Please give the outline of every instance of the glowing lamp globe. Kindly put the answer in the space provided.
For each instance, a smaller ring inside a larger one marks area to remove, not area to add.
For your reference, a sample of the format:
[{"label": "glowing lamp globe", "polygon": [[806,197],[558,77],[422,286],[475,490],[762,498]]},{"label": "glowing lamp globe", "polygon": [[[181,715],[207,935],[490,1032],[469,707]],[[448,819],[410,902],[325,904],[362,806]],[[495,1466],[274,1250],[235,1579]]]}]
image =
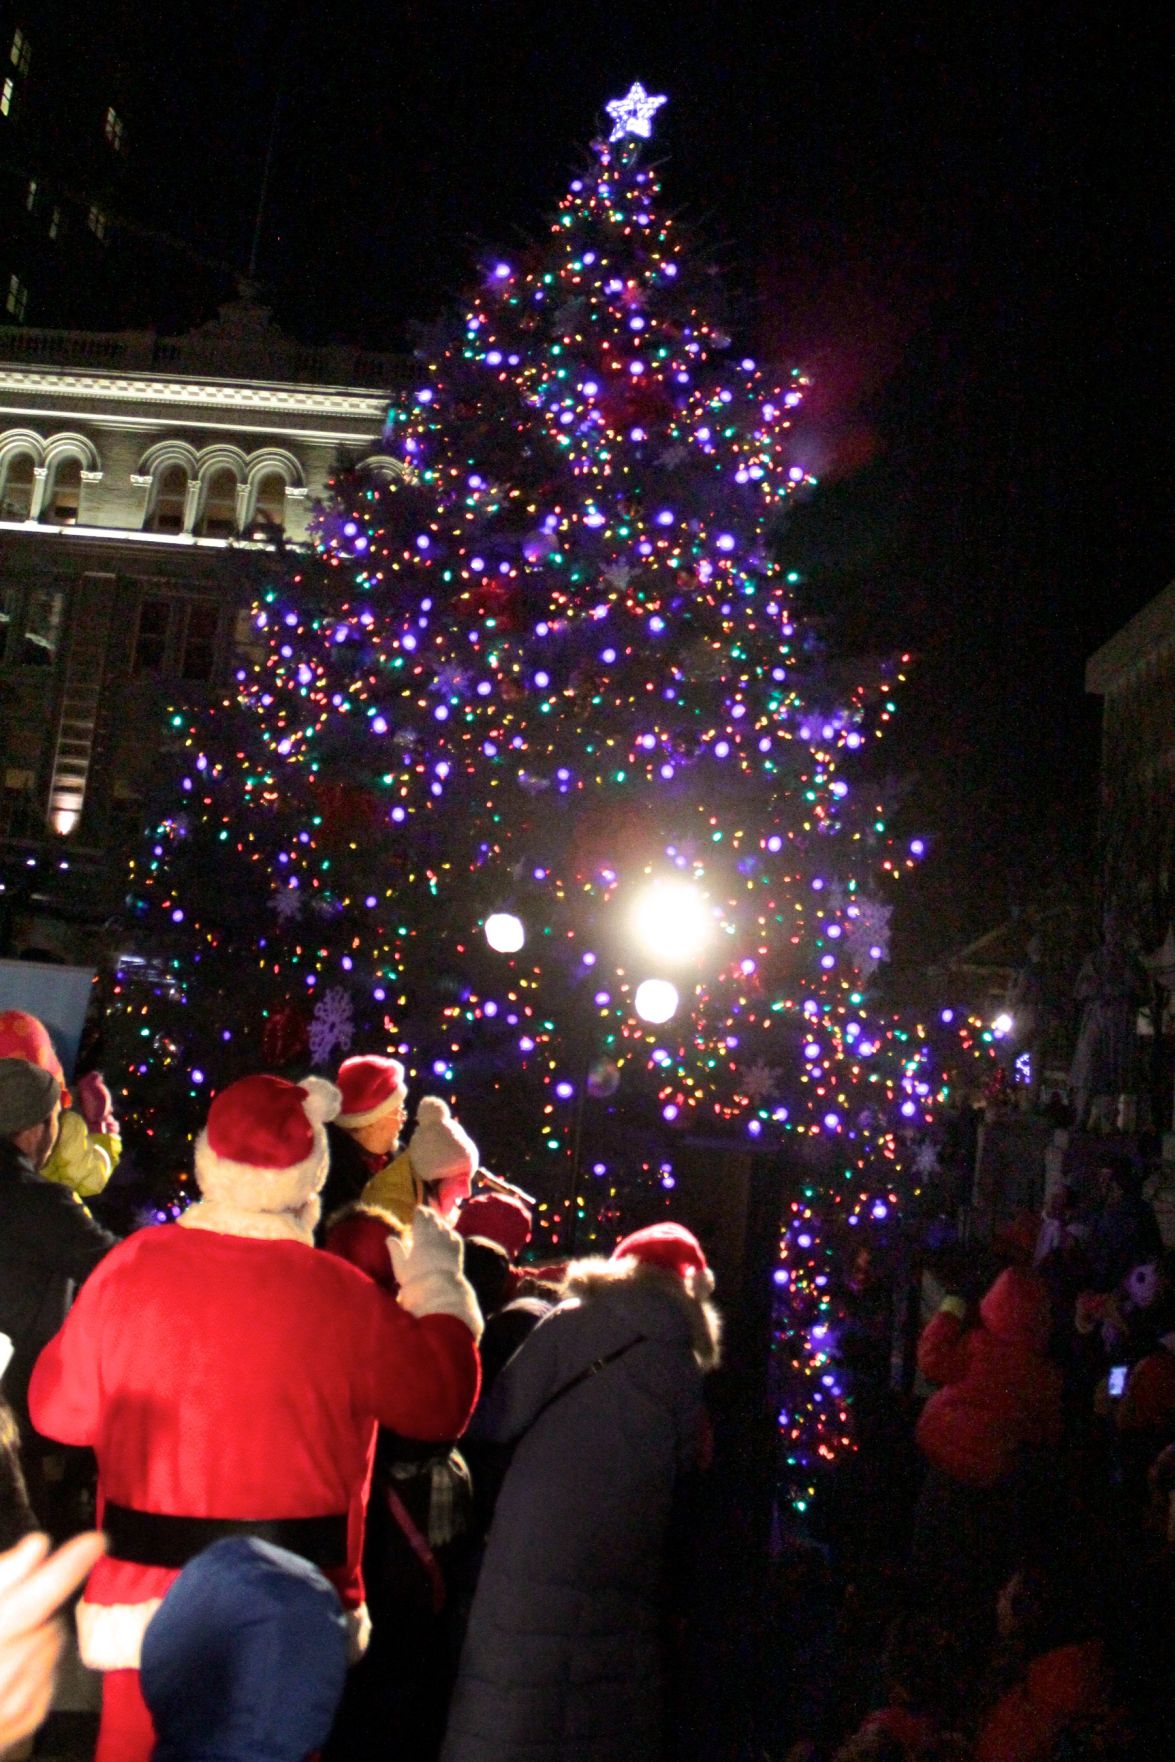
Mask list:
[{"label": "glowing lamp globe", "polygon": [[496,953],[511,954],[521,950],[525,941],[525,931],[521,920],[512,913],[499,912],[491,914],[486,920],[484,928],[488,944]]},{"label": "glowing lamp globe", "polygon": [[692,884],[678,880],[661,880],[652,883],[637,896],[632,911],[632,926],[645,951],[655,959],[668,961],[690,959],[703,947],[711,934],[712,924],[702,896]]},{"label": "glowing lamp globe", "polygon": [[661,979],[646,979],[637,988],[634,1000],[636,1012],[641,1019],[652,1024],[659,1024],[668,1021],[676,1012],[679,1001],[678,992],[671,982]]}]

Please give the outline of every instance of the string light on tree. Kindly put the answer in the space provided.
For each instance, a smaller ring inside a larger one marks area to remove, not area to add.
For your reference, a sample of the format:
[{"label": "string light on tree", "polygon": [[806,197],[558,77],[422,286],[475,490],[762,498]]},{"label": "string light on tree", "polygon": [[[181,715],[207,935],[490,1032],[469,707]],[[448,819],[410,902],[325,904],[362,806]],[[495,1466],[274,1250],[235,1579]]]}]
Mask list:
[{"label": "string light on tree", "polygon": [[[733,346],[719,278],[667,205],[641,150],[664,98],[633,86],[532,246],[482,263],[466,297],[421,347],[415,389],[392,404],[376,464],[339,474],[308,553],[288,553],[257,586],[248,651],[211,707],[171,712],[167,745],[182,756],[131,876],[128,950],[108,1033],[126,1129],[146,1163],[182,1168],[211,1093],[246,1069],[332,1067],[344,1046],[396,1052],[416,1085],[446,1089],[487,1155],[537,1195],[543,1253],[601,1246],[671,1207],[674,1160],[690,1139],[761,1152],[788,1208],[777,1284],[785,1441],[799,1488],[851,1432],[848,1386],[834,1367],[833,1242],[887,1225],[910,1183],[908,1144],[930,1131],[946,1068],[920,1030],[882,1012],[874,995],[895,889],[922,849],[893,835],[862,761],[895,716],[906,656],[831,664],[796,602],[800,583],[774,559],[774,536],[787,510],[817,487],[795,424],[808,388],[802,369],[763,365]],[[658,901],[634,929],[633,901]]]}]

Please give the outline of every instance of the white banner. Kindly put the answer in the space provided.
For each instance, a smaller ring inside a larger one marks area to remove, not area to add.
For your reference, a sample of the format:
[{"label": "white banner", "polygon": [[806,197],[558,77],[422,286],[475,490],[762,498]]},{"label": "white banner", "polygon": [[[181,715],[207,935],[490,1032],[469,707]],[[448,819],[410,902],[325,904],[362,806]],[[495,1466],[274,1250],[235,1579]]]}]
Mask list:
[{"label": "white banner", "polygon": [[0,960],[0,1010],[21,1009],[37,1017],[47,1028],[68,1079],[72,1078],[84,1021],[89,1003],[94,972],[92,967],[69,966],[41,962]]}]

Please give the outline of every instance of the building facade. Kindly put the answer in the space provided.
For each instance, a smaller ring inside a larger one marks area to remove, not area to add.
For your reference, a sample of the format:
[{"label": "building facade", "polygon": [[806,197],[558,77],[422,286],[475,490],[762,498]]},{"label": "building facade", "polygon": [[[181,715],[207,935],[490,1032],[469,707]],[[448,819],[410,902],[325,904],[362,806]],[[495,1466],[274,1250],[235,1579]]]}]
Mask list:
[{"label": "building facade", "polygon": [[115,907],[162,741],[167,701],[192,701],[224,684],[245,634],[251,590],[279,548],[304,547],[310,513],[337,467],[363,462],[378,444],[390,401],[409,369],[405,360],[338,348],[302,349],[271,326],[266,309],[242,299],[188,337],[160,338],[150,333],[51,333],[28,328],[0,329],[0,935],[0,954],[37,947],[66,959],[86,958],[96,924]]}]

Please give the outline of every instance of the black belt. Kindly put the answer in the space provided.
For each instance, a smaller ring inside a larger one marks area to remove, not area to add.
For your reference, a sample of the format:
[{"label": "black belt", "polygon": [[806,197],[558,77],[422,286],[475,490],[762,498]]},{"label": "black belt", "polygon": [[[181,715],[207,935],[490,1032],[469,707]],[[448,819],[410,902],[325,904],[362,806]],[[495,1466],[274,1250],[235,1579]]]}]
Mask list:
[{"label": "black belt", "polygon": [[347,1561],[347,1518],[345,1514],[301,1518],[253,1519],[204,1518],[145,1512],[107,1502],[102,1520],[112,1558],[147,1566],[178,1569],[217,1540],[237,1536],[256,1537],[302,1557],[323,1570],[340,1569]]}]

